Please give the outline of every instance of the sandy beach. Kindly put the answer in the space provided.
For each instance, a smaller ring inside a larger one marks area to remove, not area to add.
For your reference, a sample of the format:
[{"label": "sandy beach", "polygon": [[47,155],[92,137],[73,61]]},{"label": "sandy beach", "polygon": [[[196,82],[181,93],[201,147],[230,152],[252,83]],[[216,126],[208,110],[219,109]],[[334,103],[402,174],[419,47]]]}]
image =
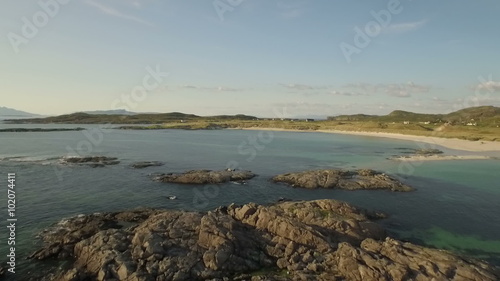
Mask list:
[{"label": "sandy beach", "polygon": [[500,151],[500,142],[486,141],[473,141],[451,138],[445,138],[422,136],[409,135],[392,133],[377,132],[355,131],[324,130],[295,130],[275,128],[264,128],[254,127],[252,128],[239,128],[245,130],[261,130],[282,131],[305,132],[315,132],[339,134],[343,134],[374,137],[407,140],[426,143],[430,144],[458,150],[479,152],[496,151]]}]

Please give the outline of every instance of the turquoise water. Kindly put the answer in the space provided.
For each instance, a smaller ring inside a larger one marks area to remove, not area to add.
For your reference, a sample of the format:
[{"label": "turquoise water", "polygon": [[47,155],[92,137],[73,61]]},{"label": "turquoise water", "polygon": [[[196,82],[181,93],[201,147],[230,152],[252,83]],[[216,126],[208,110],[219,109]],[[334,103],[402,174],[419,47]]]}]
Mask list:
[{"label": "turquoise water", "polygon": [[[197,131],[166,130],[158,131],[128,131],[104,129],[102,136],[95,134],[97,126],[87,125],[88,131],[73,132],[25,133],[0,133],[0,224],[5,228],[7,216],[6,205],[6,175],[13,172],[17,173],[17,252],[20,270],[31,271],[35,265],[22,259],[36,248],[35,235],[43,228],[65,217],[86,213],[121,210],[140,206],[194,210],[207,210],[232,203],[270,203],[281,197],[306,200],[327,198],[344,200],[361,207],[386,212],[391,216],[381,222],[394,237],[422,244],[449,249],[456,252],[487,260],[500,266],[500,187],[499,182],[500,160],[444,161],[416,163],[412,170],[402,169],[399,163],[386,159],[401,152],[401,148],[419,148],[419,143],[391,139],[317,133],[241,131],[237,130]],[[340,168],[371,168],[394,174],[418,190],[411,193],[396,193],[377,191],[303,190],[270,183],[269,178],[279,173],[329,167]],[[235,167],[251,170],[259,175],[246,185],[226,184],[200,187],[152,182],[148,174],[162,172],[180,172],[191,169],[221,169]],[[59,156],[102,155],[119,158],[121,164],[103,168],[67,167],[57,164]],[[165,161],[165,166],[136,170],[129,167],[134,161]],[[2,230],[0,240],[0,256],[5,257],[7,249],[7,234]],[[78,127],[74,125],[12,125],[0,124],[1,127]],[[179,200],[167,200],[167,195],[176,195]],[[455,151],[441,148],[450,154]]]}]

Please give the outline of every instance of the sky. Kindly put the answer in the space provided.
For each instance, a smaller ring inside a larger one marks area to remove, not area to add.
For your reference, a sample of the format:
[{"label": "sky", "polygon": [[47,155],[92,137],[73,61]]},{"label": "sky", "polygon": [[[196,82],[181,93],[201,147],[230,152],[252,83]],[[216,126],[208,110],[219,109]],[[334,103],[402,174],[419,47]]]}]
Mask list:
[{"label": "sky", "polygon": [[471,1],[467,0],[361,0],[357,1],[323,0],[216,0],[212,1],[188,0],[3,0],[0,16],[0,105],[43,115],[67,114],[78,111],[124,109],[135,112],[182,112],[203,115],[230,114],[246,114],[263,117],[332,116],[342,114],[386,114],[395,109],[426,113],[445,113],[472,106],[485,105],[500,106],[500,0]]}]

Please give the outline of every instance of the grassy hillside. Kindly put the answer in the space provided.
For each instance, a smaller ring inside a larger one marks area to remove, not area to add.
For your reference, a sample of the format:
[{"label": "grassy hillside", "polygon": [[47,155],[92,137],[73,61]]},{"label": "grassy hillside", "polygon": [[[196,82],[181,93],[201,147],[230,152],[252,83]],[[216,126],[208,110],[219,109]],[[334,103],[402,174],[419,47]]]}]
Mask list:
[{"label": "grassy hillside", "polygon": [[428,122],[432,124],[443,124],[447,123],[455,125],[466,125],[469,123],[476,124],[476,126],[485,127],[495,127],[500,125],[500,108],[492,106],[481,106],[479,107],[473,107],[464,109],[447,114],[426,114],[416,113],[398,110],[394,111],[387,115],[381,116],[357,114],[355,115],[344,115],[329,117],[328,120],[335,121],[362,121],[385,122],[392,122],[401,123],[405,122],[414,123],[423,123]]},{"label": "grassy hillside", "polygon": [[133,115],[107,114],[91,114],[80,112],[71,114],[52,117],[15,120],[5,120],[9,123],[25,123],[46,124],[50,123],[71,124],[103,124],[107,123],[116,124],[155,124],[172,122],[177,123],[192,121],[209,120],[215,121],[220,120],[253,120],[258,118],[253,116],[241,115],[228,115],[203,117],[191,114],[187,114],[178,112],[154,114],[137,114]]},{"label": "grassy hillside", "polygon": [[[230,128],[270,128],[307,131],[324,130],[361,131],[394,133],[474,140],[500,141],[500,109],[492,106],[466,108],[449,114],[422,114],[403,111],[396,111],[384,116],[376,116],[359,114],[331,117],[327,120],[320,121],[302,120],[260,119],[253,116],[239,115],[200,116],[176,112],[160,114],[114,115],[94,115],[83,113],[77,113],[46,118],[15,120],[11,123],[63,123],[86,124],[151,124],[139,126],[123,126],[118,129],[148,130],[169,129],[202,130],[208,130]],[[476,125],[466,125],[470,123]]]}]

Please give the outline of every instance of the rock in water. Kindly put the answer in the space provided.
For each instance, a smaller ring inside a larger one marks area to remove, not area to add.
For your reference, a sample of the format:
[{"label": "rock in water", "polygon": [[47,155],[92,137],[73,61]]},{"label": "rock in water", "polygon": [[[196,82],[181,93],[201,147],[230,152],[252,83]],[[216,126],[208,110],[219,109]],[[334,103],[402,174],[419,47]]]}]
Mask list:
[{"label": "rock in water", "polygon": [[157,161],[145,161],[143,162],[138,162],[131,165],[132,167],[137,169],[141,169],[152,166],[163,166],[164,164],[164,163]]},{"label": "rock in water", "polygon": [[85,157],[66,157],[61,159],[61,163],[66,164],[86,165],[94,168],[99,167],[103,167],[109,165],[115,165],[121,163],[115,157],[97,156],[89,156]]},{"label": "rock in water", "polygon": [[281,182],[286,183],[295,187],[299,187],[313,189],[320,188],[335,189],[358,190],[364,189],[368,190],[379,189],[384,189],[394,191],[412,191],[412,188],[389,176],[384,173],[377,172],[369,169],[361,169],[352,171],[337,169],[326,169],[324,170],[315,170],[278,175],[271,179],[275,182]]},{"label": "rock in water", "polygon": [[168,173],[170,174],[163,174],[155,176],[154,180],[162,182],[178,183],[189,184],[215,184],[228,182],[233,181],[242,181],[250,179],[256,176],[256,175],[249,171],[242,171],[224,170],[220,171],[202,170],[193,170],[178,174]]},{"label": "rock in water", "polygon": [[70,268],[38,280],[325,280],[370,281],[419,280],[494,281],[500,277],[500,273],[493,267],[483,262],[461,258],[445,251],[427,248],[387,238],[384,230],[377,224],[369,220],[370,215],[365,211],[336,200],[319,200],[303,202],[284,202],[269,206],[264,206],[251,203],[241,206],[232,205],[204,213],[145,209],[127,212],[79,216],[66,220],[41,234],[46,246],[33,254],[31,258],[42,259],[55,258],[68,260],[72,264]]}]

